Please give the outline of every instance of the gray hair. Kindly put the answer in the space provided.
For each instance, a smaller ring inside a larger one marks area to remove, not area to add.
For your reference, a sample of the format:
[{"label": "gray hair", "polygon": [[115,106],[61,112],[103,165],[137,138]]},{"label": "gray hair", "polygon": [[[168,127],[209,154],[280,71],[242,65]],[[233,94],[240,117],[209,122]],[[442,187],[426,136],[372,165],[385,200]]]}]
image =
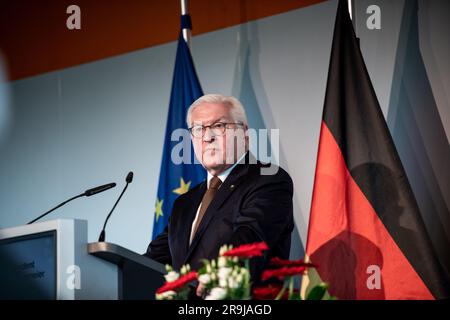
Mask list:
[{"label": "gray hair", "polygon": [[239,100],[232,96],[226,96],[219,94],[208,94],[199,98],[191,104],[187,112],[186,122],[188,127],[192,127],[191,119],[192,113],[194,109],[198,106],[202,104],[207,103],[221,104],[230,108],[230,113],[232,114],[234,121],[244,123],[242,124],[248,125],[246,114],[243,106]]}]

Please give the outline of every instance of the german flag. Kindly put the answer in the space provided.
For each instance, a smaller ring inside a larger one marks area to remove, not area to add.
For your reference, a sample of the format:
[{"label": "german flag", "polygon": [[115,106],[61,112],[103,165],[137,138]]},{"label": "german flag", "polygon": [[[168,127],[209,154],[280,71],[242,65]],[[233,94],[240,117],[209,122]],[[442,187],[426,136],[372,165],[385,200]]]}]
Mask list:
[{"label": "german flag", "polygon": [[432,299],[449,297],[449,278],[438,261],[422,219],[416,202],[372,86],[347,9],[346,1],[340,0],[336,17],[317,161],[306,251],[309,260],[318,265],[317,272],[322,280],[329,283],[329,293],[340,299]]}]

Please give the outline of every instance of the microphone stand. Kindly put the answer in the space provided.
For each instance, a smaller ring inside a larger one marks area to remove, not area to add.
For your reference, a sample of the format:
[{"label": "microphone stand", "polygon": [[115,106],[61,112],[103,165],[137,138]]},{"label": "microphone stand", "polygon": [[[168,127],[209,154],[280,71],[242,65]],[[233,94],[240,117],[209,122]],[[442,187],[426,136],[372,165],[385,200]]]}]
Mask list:
[{"label": "microphone stand", "polygon": [[69,199],[61,203],[55,207],[46,212],[38,217],[27,223],[27,224],[31,224],[45,216],[55,210],[69,202],[80,197],[85,196],[85,193],[82,193]]},{"label": "microphone stand", "polygon": [[27,223],[27,224],[31,224],[45,216],[62,206],[71,201],[80,197],[85,196],[89,197],[98,193],[100,193],[112,188],[116,187],[116,183],[111,183],[107,184],[90,189],[86,190],[85,192],[71,198],[61,203],[38,217]]},{"label": "microphone stand", "polygon": [[[105,221],[101,232],[99,236],[98,242],[104,242],[105,240],[106,235],[105,234],[105,229],[108,221],[111,215],[121,198],[125,192],[128,186],[131,181],[129,181],[128,177],[130,177],[130,173],[127,178],[126,184],[119,197],[115,203],[113,207],[109,213]],[[132,178],[132,172],[131,174],[131,180]]]}]

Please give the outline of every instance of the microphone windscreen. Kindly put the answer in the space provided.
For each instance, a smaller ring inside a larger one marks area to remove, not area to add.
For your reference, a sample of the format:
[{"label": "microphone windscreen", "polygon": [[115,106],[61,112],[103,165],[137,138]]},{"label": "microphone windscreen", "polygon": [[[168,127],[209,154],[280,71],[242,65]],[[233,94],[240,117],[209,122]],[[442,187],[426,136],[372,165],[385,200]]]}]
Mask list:
[{"label": "microphone windscreen", "polygon": [[129,183],[131,183],[133,179],[133,173],[134,172],[130,171],[127,176],[126,178],[126,182]]},{"label": "microphone windscreen", "polygon": [[94,188],[90,189],[85,191],[85,196],[91,196],[98,193],[103,192],[107,190],[115,187],[116,185],[116,183],[109,183],[111,184],[107,184]]}]

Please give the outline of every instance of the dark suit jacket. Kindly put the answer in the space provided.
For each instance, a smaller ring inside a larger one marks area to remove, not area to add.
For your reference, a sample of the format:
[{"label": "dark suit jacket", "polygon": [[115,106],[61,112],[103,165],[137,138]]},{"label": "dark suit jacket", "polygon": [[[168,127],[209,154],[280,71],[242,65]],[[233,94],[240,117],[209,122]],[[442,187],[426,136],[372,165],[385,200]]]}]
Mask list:
[{"label": "dark suit jacket", "polygon": [[238,164],[230,173],[217,192],[204,215],[196,234],[190,246],[189,241],[192,224],[207,186],[206,180],[179,197],[174,204],[168,227],[155,239],[149,244],[146,255],[162,263],[171,265],[178,271],[183,264],[189,263],[193,269],[197,270],[202,266],[201,259],[213,259],[218,256],[220,247],[225,244],[231,244],[235,246],[246,243],[264,241],[270,246],[266,259],[275,256],[287,259],[290,251],[291,233],[294,227],[292,198],[293,194],[293,185],[289,174],[280,167],[275,175],[261,175],[261,168],[270,166],[259,163],[248,164],[249,153],[246,154],[246,164]]}]

